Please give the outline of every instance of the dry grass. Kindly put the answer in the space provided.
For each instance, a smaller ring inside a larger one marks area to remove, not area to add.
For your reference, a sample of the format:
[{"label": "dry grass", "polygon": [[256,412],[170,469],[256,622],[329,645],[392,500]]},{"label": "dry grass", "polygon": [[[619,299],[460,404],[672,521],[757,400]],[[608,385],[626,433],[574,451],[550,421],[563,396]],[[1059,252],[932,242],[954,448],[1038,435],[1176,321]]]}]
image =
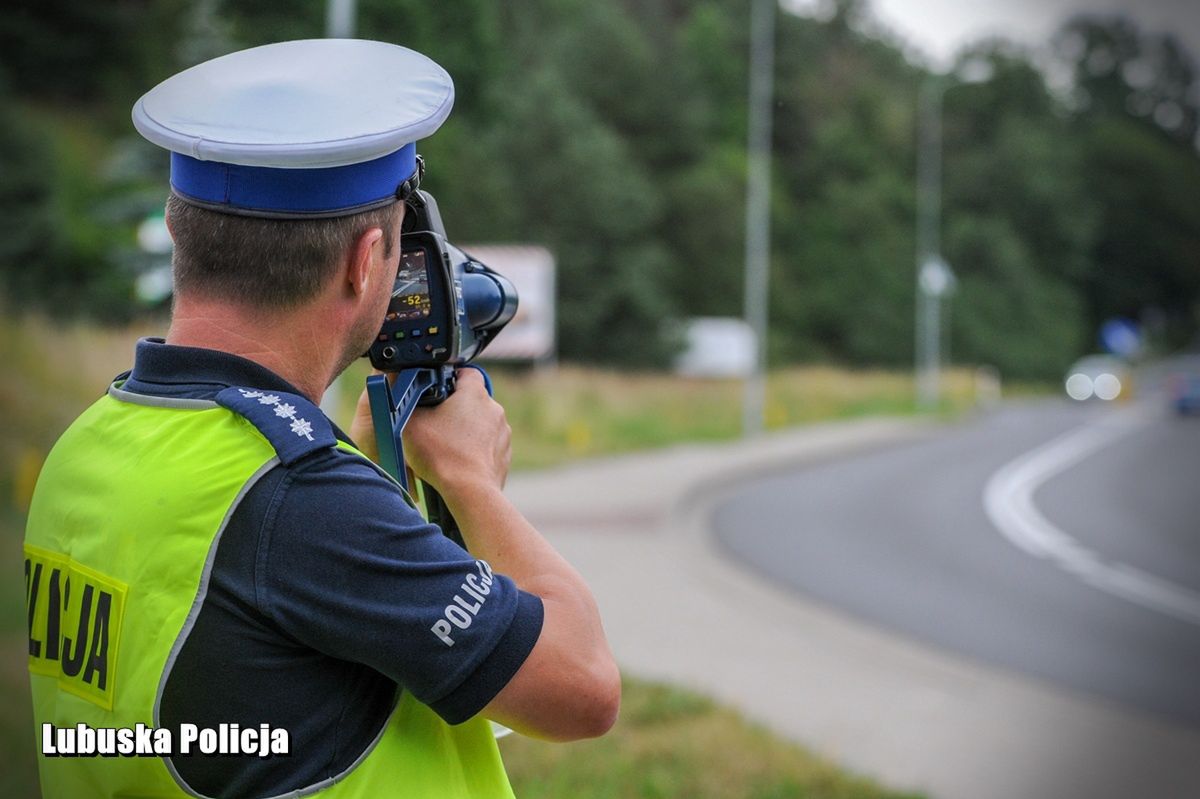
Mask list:
[{"label": "dry grass", "polygon": [[[742,430],[742,385],[740,381],[685,378],[664,374],[627,374],[567,367],[552,371],[528,374],[497,372],[495,380],[497,398],[505,405],[514,431],[514,460],[520,467],[543,467],[575,458],[665,446],[679,442],[726,440],[738,437]],[[767,385],[765,420],[768,431],[806,423],[871,414],[904,414],[913,412],[912,383],[908,376],[884,371],[859,371],[829,367],[796,367],[772,372]],[[947,379],[947,409],[960,410],[971,405],[973,394],[968,372],[953,372]]]},{"label": "dry grass", "polygon": [[[568,366],[529,372],[491,367],[495,396],[504,405],[514,432],[514,467],[541,468],[578,458],[660,447],[682,442],[729,440],[742,434],[742,385],[740,381],[685,378],[659,373],[626,373]],[[909,374],[880,370],[857,370],[824,366],[790,368],[773,372],[767,382],[766,429],[779,429],[800,424],[875,414],[913,414],[913,382]],[[945,373],[942,412],[950,415],[972,407],[975,401],[974,374],[966,368]],[[342,385],[342,408],[351,409],[368,371],[364,364],[349,371]]]},{"label": "dry grass", "polygon": [[83,409],[102,395],[112,378],[129,367],[138,336],[160,333],[166,327],[149,324],[123,330],[99,328],[80,323],[54,324],[42,318],[28,317],[15,324],[11,322],[0,324],[0,358],[4,364],[5,376],[0,383],[0,417],[3,421],[4,433],[0,438],[0,479],[11,492],[12,481],[20,476],[22,463],[45,455],[56,439]]}]

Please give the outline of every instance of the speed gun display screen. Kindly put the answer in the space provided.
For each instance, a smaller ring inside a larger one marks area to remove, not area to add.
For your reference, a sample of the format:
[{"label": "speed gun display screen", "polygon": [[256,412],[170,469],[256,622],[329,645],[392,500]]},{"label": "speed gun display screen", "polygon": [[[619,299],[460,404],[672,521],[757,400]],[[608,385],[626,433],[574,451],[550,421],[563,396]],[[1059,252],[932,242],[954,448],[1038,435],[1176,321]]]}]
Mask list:
[{"label": "speed gun display screen", "polygon": [[431,304],[429,290],[429,281],[426,262],[426,252],[422,249],[402,252],[400,264],[387,318],[391,320],[407,320],[429,318],[431,311]]}]

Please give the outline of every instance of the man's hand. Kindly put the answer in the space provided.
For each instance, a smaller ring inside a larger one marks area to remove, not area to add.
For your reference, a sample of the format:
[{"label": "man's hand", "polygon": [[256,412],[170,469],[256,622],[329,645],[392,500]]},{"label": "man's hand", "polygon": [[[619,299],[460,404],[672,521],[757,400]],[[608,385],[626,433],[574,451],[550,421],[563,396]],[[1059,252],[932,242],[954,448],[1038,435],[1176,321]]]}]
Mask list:
[{"label": "man's hand", "polygon": [[439,406],[416,409],[404,431],[404,447],[407,464],[417,476],[430,484],[447,498],[481,489],[501,489],[506,481],[511,457],[511,429],[507,423],[503,408],[488,395],[483,378],[476,369],[461,369],[456,374],[455,392]]},{"label": "man's hand", "polygon": [[[439,406],[416,409],[404,430],[405,465],[417,476],[434,486],[443,496],[481,488],[503,488],[511,459],[511,429],[507,423],[503,408],[488,395],[481,375],[474,369],[461,369],[456,374],[456,391]],[[349,432],[360,451],[378,463],[378,450],[368,394],[365,388],[359,398]]]}]

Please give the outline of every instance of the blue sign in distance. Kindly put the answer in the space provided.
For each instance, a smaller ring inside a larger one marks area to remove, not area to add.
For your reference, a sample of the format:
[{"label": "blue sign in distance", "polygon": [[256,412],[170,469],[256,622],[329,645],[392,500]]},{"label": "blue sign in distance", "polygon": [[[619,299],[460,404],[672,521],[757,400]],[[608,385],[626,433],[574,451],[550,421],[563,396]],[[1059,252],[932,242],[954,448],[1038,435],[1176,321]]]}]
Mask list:
[{"label": "blue sign in distance", "polygon": [[1137,354],[1141,348],[1141,334],[1137,323],[1127,318],[1115,317],[1107,320],[1101,325],[1099,336],[1100,345],[1108,352],[1123,357],[1128,358]]}]

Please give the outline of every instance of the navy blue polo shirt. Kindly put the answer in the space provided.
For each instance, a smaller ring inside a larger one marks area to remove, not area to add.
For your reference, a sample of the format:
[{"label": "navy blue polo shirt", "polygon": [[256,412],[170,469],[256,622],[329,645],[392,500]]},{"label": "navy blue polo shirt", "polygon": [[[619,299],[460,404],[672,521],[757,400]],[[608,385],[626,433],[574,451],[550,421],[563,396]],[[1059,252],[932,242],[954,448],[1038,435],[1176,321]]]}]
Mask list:
[{"label": "navy blue polo shirt", "polygon": [[[217,546],[208,591],[194,625],[169,672],[161,701],[160,724],[175,728],[183,722],[214,728],[225,722],[252,728],[264,723],[290,731],[291,754],[285,757],[197,756],[171,758],[179,775],[195,792],[210,796],[274,797],[343,773],[372,743],[386,723],[401,689],[410,692],[451,724],[473,717],[505,686],[529,654],[540,633],[544,613],[540,598],[517,589],[511,578],[495,573],[490,593],[467,630],[455,629],[452,647],[431,630],[468,576],[481,570],[474,557],[444,536],[405,502],[396,485],[356,455],[331,447],[271,470],[250,488],[233,512]],[[161,397],[211,400],[227,387],[301,393],[282,378],[254,362],[220,351],[169,345],[151,338],[138,342],[134,367],[122,387],[128,392]],[[334,426],[338,438],[350,440]]]}]

